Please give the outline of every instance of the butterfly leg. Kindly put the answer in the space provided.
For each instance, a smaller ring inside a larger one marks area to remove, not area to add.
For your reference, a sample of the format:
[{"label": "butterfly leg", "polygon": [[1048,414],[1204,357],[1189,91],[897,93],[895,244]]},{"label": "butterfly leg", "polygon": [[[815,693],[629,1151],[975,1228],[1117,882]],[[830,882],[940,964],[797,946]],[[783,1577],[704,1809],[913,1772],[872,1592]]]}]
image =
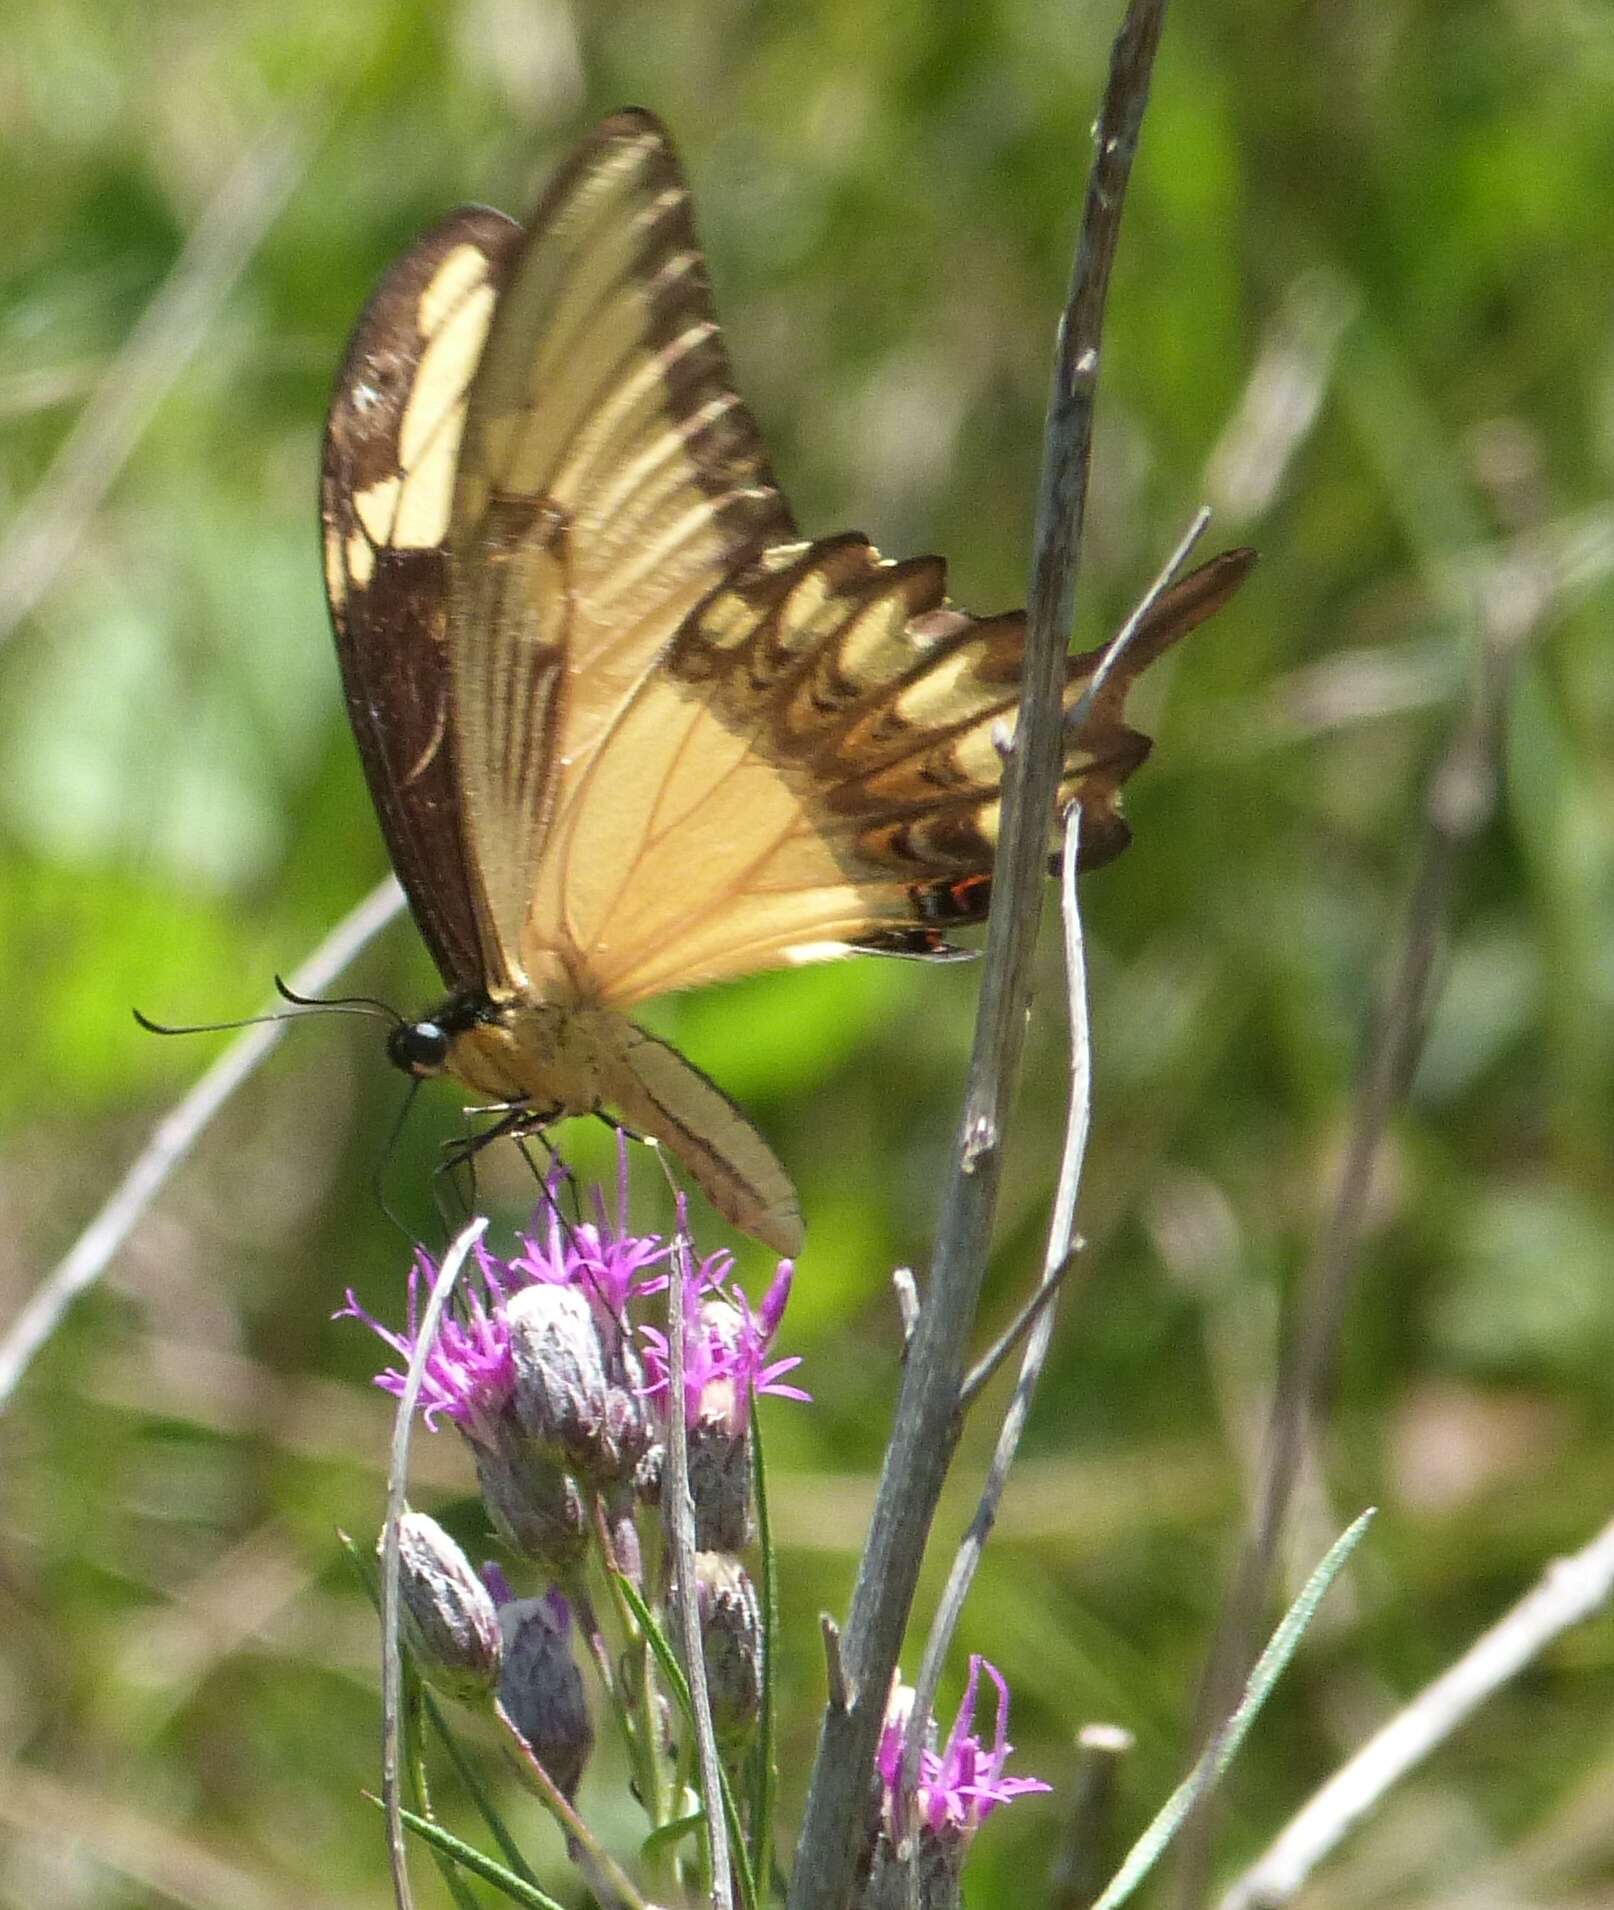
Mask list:
[{"label": "butterfly leg", "polygon": [[[522,1101],[481,1106],[464,1110],[467,1118],[489,1114],[499,1116],[490,1126],[465,1133],[445,1146],[435,1177],[441,1185],[443,1179],[458,1190],[457,1176],[461,1169],[469,1169],[470,1179],[467,1197],[461,1203],[467,1218],[472,1209],[476,1197],[475,1158],[491,1143],[507,1136],[518,1137],[540,1128],[555,1117],[559,1109],[536,1110],[529,1102]],[[448,1225],[448,1215],[443,1213],[444,1222]]]}]

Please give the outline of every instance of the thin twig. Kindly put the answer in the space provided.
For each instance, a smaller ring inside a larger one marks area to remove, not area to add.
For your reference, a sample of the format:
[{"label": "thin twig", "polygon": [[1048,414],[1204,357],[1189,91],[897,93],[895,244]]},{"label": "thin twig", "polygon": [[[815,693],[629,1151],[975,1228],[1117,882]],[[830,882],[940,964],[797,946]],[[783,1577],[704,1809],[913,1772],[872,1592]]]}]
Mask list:
[{"label": "thin twig", "polygon": [[1201,505],[1162,568],[1109,644],[1081,695],[1064,717],[1064,726],[1068,734],[1080,734],[1107,679],[1124,656],[1146,620],[1174,581],[1204,533],[1212,514],[1209,505]]},{"label": "thin twig", "polygon": [[[1106,649],[1085,691],[1066,718],[1066,730],[1079,732],[1100,689],[1194,549],[1210,518],[1209,507],[1201,506],[1166,563]],[[959,1411],[965,1413],[1025,1333],[1038,1321],[1066,1279],[1081,1250],[1081,1239],[1072,1231],[1063,1256],[1045,1268],[1037,1289],[998,1341],[975,1365],[960,1386]],[[1067,955],[1067,989],[1075,990],[1078,978],[1069,965],[1072,946],[1080,959],[1080,930],[1073,887],[1064,896]],[[1080,1004],[1070,996],[1070,1025],[1079,1035],[1084,1072],[1088,1035],[1084,978]],[[1066,1146],[1070,1144],[1073,1129],[1067,1123]]]},{"label": "thin twig", "polygon": [[1038,1286],[997,1340],[971,1369],[960,1388],[960,1411],[966,1414],[1033,1325],[1038,1321],[1059,1293],[1080,1258],[1083,1243],[1078,1236],[1064,1261],[1041,1277]]},{"label": "thin twig", "polygon": [[[246,1029],[163,1119],[112,1195],[28,1301],[0,1342],[0,1411],[6,1406],[39,1349],[48,1341],[72,1302],[98,1280],[176,1167],[188,1156],[208,1124],[281,1040],[290,1016]],[[319,994],[333,981],[402,907],[402,893],[390,875],[338,924],[292,976],[298,993]]]},{"label": "thin twig", "polygon": [[1481,1705],[1565,1631],[1600,1612],[1614,1597],[1614,1525],[1613,1521],[1576,1555],[1552,1561],[1531,1591],[1381,1729],[1317,1791],[1268,1848],[1222,1897],[1219,1910],[1266,1910],[1290,1901],[1314,1870],[1404,1775],[1438,1748]]},{"label": "thin twig", "polygon": [[482,1217],[468,1223],[455,1238],[441,1264],[417,1328],[415,1343],[395,1417],[389,1461],[386,1515],[383,1533],[381,1583],[382,1703],[382,1790],[387,1822],[389,1857],[397,1910],[414,1910],[408,1875],[401,1801],[402,1656],[399,1641],[400,1587],[400,1522],[405,1510],[409,1451],[415,1411],[442,1316],[468,1255],[489,1224]]},{"label": "thin twig", "polygon": [[568,1840],[568,1853],[579,1868],[589,1891],[605,1906],[625,1906],[627,1910],[651,1910],[646,1899],[601,1843],[545,1768],[501,1701],[496,1701],[495,1713],[520,1759],[520,1764],[544,1804],[562,1828]]},{"label": "thin twig", "polygon": [[[1374,1169],[1392,1114],[1404,1094],[1424,1032],[1434,965],[1457,861],[1491,814],[1506,700],[1529,624],[1499,598],[1483,621],[1470,703],[1429,783],[1417,869],[1397,941],[1384,1008],[1367,1032],[1365,1059],[1334,1199],[1312,1251],[1296,1300],[1295,1329],[1281,1359],[1265,1444],[1255,1512],[1207,1665],[1200,1701],[1200,1743],[1212,1742],[1233,1708],[1254,1656],[1253,1636],[1265,1601],[1282,1524],[1311,1434],[1313,1414],[1329,1383],[1345,1305],[1357,1265]],[[1181,1902],[1189,1907],[1205,1900],[1213,1807],[1207,1794],[1183,1832]]]},{"label": "thin twig", "polygon": [[1000,1172],[999,1139],[1018,1074],[1030,991],[1048,829],[1061,759],[1061,689],[1085,503],[1105,297],[1166,0],[1132,0],[1113,48],[1069,294],[1061,322],[1044,439],[1019,717],[1005,777],[1002,824],[971,1066],[928,1289],[904,1370],[891,1438],[842,1646],[851,1704],[825,1711],[789,1894],[789,1910],[841,1910],[852,1880],[874,1751],[928,1532],[956,1438],[958,1392],[991,1235]]},{"label": "thin twig", "polygon": [[[1004,1418],[973,1518],[957,1550],[935,1613],[915,1683],[915,1694],[904,1739],[900,1779],[893,1802],[894,1839],[900,1857],[905,1855],[909,1802],[916,1792],[921,1752],[930,1726],[942,1671],[1012,1467],[1051,1343],[1055,1319],[1054,1309],[1043,1307],[1026,1345],[1014,1394]],[[1065,1132],[1055,1198],[1045,1250],[1043,1279],[1045,1286],[1073,1256],[1079,1189],[1091,1121],[1091,1055],[1085,956],[1076,886],[1081,810],[1073,803],[1066,816],[1061,863],[1061,894],[1070,1044],[1070,1071]],[[918,1869],[909,1867],[910,1895],[918,1893]]]},{"label": "thin twig", "polygon": [[38,605],[70,558],[88,524],[150,422],[161,401],[210,330],[221,307],[294,188],[313,144],[306,127],[282,123],[273,126],[236,164],[196,222],[177,261],[82,408],[76,424],[0,543],[0,643]]},{"label": "thin twig", "polygon": [[689,1267],[687,1226],[681,1205],[674,1234],[672,1275],[667,1284],[670,1373],[667,1401],[667,1458],[662,1491],[662,1514],[671,1541],[674,1585],[679,1609],[682,1654],[689,1688],[701,1782],[703,1838],[707,1846],[710,1887],[709,1900],[715,1910],[733,1910],[733,1882],[722,1801],[722,1781],[710,1703],[699,1614],[694,1514],[689,1482],[688,1438],[685,1417],[685,1284]]},{"label": "thin twig", "polygon": [[1070,1786],[1064,1838],[1049,1879],[1048,1910],[1086,1910],[1099,1896],[1108,1870],[1107,1857],[1113,1831],[1118,1772],[1123,1759],[1132,1751],[1135,1740],[1130,1732],[1114,1724],[1096,1723],[1084,1727],[1077,1737],[1077,1763]]}]

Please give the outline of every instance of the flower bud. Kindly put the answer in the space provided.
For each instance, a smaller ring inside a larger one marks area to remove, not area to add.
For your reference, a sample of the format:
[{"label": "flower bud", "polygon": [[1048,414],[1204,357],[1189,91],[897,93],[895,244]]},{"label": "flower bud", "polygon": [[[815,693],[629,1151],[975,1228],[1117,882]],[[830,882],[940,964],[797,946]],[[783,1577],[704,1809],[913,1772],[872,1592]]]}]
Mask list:
[{"label": "flower bud", "polygon": [[593,1736],[580,1673],[572,1654],[570,1607],[557,1591],[543,1598],[519,1600],[500,1608],[499,1621],[504,1641],[503,1668],[499,1684],[499,1698],[511,1723],[544,1770],[569,1801],[574,1797],[592,1748]]},{"label": "flower bud", "polygon": [[738,1560],[724,1553],[704,1552],[696,1557],[697,1608],[714,1730],[719,1742],[728,1749],[744,1742],[755,1726],[761,1707],[763,1644],[760,1604],[753,1583]]},{"label": "flower bud", "polygon": [[[594,1312],[585,1294],[575,1287],[539,1282],[512,1296],[505,1309],[514,1379],[513,1409],[524,1434],[551,1448],[577,1473],[594,1483],[607,1483],[630,1475],[649,1437],[638,1393],[639,1374],[610,1375]],[[621,1366],[625,1351],[619,1347],[612,1366]]]},{"label": "flower bud", "polygon": [[425,1681],[446,1695],[469,1702],[490,1697],[499,1679],[502,1646],[500,1624],[492,1597],[453,1538],[430,1516],[406,1511],[399,1525],[401,1615],[403,1631],[412,1657]]},{"label": "flower bud", "polygon": [[493,1443],[472,1444],[480,1490],[494,1528],[515,1551],[541,1565],[551,1578],[566,1580],[580,1567],[589,1539],[588,1514],[575,1482],[547,1451],[522,1436],[508,1415],[496,1428]]},{"label": "flower bud", "polygon": [[752,1501],[752,1449],[749,1428],[734,1432],[725,1421],[702,1419],[690,1428],[687,1436],[690,1495],[694,1511],[696,1546],[703,1551],[735,1553],[744,1549],[755,1536]]}]

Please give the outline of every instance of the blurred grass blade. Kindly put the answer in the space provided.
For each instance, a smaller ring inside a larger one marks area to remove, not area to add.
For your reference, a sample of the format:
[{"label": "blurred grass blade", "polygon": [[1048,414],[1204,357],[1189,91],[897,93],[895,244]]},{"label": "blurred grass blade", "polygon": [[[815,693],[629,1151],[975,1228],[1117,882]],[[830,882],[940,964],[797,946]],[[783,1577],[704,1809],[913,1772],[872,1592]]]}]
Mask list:
[{"label": "blurred grass blade", "polygon": [[[445,1855],[462,1868],[501,1891],[505,1897],[529,1910],[565,1910],[565,1906],[536,1886],[531,1885],[439,1826],[405,1808],[401,1814],[403,1825],[437,1852]],[[379,1809],[381,1800],[374,1799]]]},{"label": "blurred grass blade", "polygon": [[1288,1664],[1324,1595],[1367,1531],[1376,1511],[1369,1507],[1334,1543],[1282,1620],[1249,1676],[1242,1700],[1219,1735],[1131,1849],[1116,1874],[1094,1905],[1092,1910],[1114,1910],[1133,1894],[1166,1850],[1196,1803],[1225,1773],[1276,1682]]}]

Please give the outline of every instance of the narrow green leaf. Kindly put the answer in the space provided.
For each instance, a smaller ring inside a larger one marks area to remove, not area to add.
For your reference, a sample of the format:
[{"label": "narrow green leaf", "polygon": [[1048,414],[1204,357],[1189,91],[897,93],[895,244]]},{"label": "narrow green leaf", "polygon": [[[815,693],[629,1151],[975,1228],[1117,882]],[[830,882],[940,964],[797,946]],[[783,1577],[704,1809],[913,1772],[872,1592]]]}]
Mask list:
[{"label": "narrow green leaf", "polygon": [[[529,1883],[433,1822],[406,1808],[402,1812],[402,1821],[407,1828],[436,1851],[443,1853],[462,1868],[501,1891],[509,1900],[523,1906],[525,1910],[565,1910],[564,1906],[537,1886]],[[380,1798],[372,1797],[378,1808],[382,1808]]]},{"label": "narrow green leaf", "polygon": [[704,1821],[704,1810],[698,1810],[663,1825],[648,1833],[641,1843],[641,1851],[649,1857],[679,1843],[696,1832]]},{"label": "narrow green leaf", "polygon": [[1129,1898],[1160,1858],[1201,1796],[1226,1772],[1254,1720],[1292,1656],[1324,1595],[1366,1532],[1377,1509],[1369,1507],[1334,1543],[1278,1626],[1249,1677],[1243,1697],[1224,1731],[1173,1793],[1129,1853],[1091,1910],[1113,1910]]}]

